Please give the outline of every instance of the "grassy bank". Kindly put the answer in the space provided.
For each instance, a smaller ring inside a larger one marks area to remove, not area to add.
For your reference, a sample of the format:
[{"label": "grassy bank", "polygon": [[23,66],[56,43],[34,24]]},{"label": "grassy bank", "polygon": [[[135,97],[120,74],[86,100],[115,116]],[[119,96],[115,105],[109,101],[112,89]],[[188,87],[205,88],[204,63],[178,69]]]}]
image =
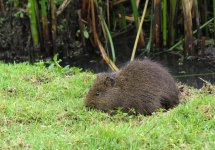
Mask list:
[{"label": "grassy bank", "polygon": [[150,116],[128,116],[120,112],[118,115],[111,117],[104,113],[94,110],[86,110],[83,105],[83,98],[93,81],[95,77],[92,73],[80,72],[79,69],[65,70],[54,67],[50,68],[46,68],[41,65],[37,66],[31,66],[27,64],[23,64],[7,65],[0,62],[0,149],[16,149],[20,148],[29,149],[105,149],[215,149],[215,100],[214,95],[203,92],[196,91],[189,98],[187,103],[181,104],[176,108],[164,113],[158,112]]}]

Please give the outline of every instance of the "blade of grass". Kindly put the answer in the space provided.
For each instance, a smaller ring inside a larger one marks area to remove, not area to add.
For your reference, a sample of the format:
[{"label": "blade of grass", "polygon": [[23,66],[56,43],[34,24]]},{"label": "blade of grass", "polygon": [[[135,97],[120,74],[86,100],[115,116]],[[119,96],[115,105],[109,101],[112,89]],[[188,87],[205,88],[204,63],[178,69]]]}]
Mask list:
[{"label": "blade of grass", "polygon": [[163,45],[166,46],[167,44],[167,0],[163,0],[162,5],[163,5],[162,9],[163,15],[162,24],[163,22],[162,28],[163,26]]},{"label": "blade of grass", "polygon": [[[165,52],[169,52],[172,51],[177,47],[183,43],[184,39],[185,38],[182,39],[170,48],[167,50],[165,50],[161,52],[156,53],[153,55],[157,55]],[[215,18],[213,18],[211,19],[206,22],[201,26],[200,25],[200,29],[202,29],[206,27],[208,27],[206,26],[215,20]],[[197,30],[195,30],[194,32],[193,30],[193,35],[197,33]]]},{"label": "blade of grass", "polygon": [[46,7],[47,9],[46,0],[41,0],[40,2],[41,6],[42,18],[42,25],[43,35],[44,37],[42,38],[46,38],[45,39],[44,43],[45,42],[46,51],[48,49],[49,35],[48,20],[47,15],[47,11]]},{"label": "blade of grass", "polygon": [[[207,10],[208,6],[208,1],[207,0],[203,0],[204,14],[204,21],[208,20],[209,16],[208,15],[208,8]],[[205,29],[206,33],[207,38],[209,35],[209,29],[207,26]]]},{"label": "blade of grass", "polygon": [[52,53],[55,54],[57,53],[56,44],[55,45],[56,41],[57,26],[56,14],[57,16],[56,11],[56,9],[55,0],[50,0],[51,14],[51,23],[52,37],[52,46],[53,48]]},{"label": "blade of grass", "polygon": [[153,27],[153,42],[154,46],[156,49],[160,48],[161,44],[160,45],[161,41],[161,25],[162,27],[161,20],[162,22],[161,18],[162,20],[161,16],[162,18],[161,5],[162,5],[161,0],[154,0],[153,3],[154,10],[153,14],[154,12]]},{"label": "blade of grass", "polygon": [[94,4],[94,1],[92,0],[90,1],[90,5],[91,14],[92,22],[92,27],[93,35],[94,45],[95,43],[97,47],[97,40],[96,37],[97,39],[96,34],[97,33],[96,26],[95,12]]},{"label": "blade of grass", "polygon": [[213,11],[214,23],[214,45],[215,43],[215,0],[213,0]]},{"label": "blade of grass", "polygon": [[200,23],[200,19],[198,6],[199,4],[198,5],[198,0],[194,0],[193,3],[194,1],[193,6],[193,8],[192,8],[195,12],[196,27],[197,29],[197,37],[198,41],[197,39],[197,45],[199,45],[200,47],[201,43],[200,45],[201,41],[200,43],[201,36]]},{"label": "blade of grass", "polygon": [[106,7],[107,17],[108,27],[110,30],[110,11],[109,0],[106,0]]},{"label": "blade of grass", "polygon": [[112,55],[113,62],[117,61],[116,60],[115,53],[115,51],[112,38],[110,32],[106,23],[104,19],[103,18],[102,16],[102,21],[104,25],[106,33],[107,33],[107,36],[111,47]]},{"label": "blade of grass", "polygon": [[193,29],[192,14],[192,10],[193,2],[192,0],[182,0],[182,4],[183,16],[185,18],[184,21],[184,25],[185,37],[184,52],[185,56],[191,56],[189,55],[194,56],[195,54],[195,52],[193,48],[193,37],[192,33]]},{"label": "blade of grass", "polygon": [[117,23],[116,14],[113,10],[112,15],[112,21],[113,27],[113,31],[116,31]]},{"label": "blade of grass", "polygon": [[[133,13],[134,20],[135,22],[137,32],[139,28],[139,22],[140,24],[138,11],[137,2],[136,0],[131,0],[132,9]],[[141,31],[140,36],[138,42],[138,46],[140,47],[144,47],[145,46],[145,42],[144,37],[142,30]]]},{"label": "blade of grass", "polygon": [[177,0],[171,0],[170,3],[170,45],[173,45],[175,41],[175,24],[174,19],[175,21],[176,8],[177,4]]},{"label": "blade of grass", "polygon": [[33,42],[35,46],[38,45],[39,39],[38,35],[37,20],[35,8],[35,5],[36,1],[34,0],[29,0],[28,5],[28,12],[30,20],[31,26],[31,32],[33,40]]},{"label": "blade of grass", "polygon": [[0,12],[3,11],[4,11],[5,7],[4,9],[4,5],[3,0],[0,0]]},{"label": "blade of grass", "polygon": [[136,53],[137,44],[139,39],[140,33],[142,30],[142,25],[145,17],[146,11],[148,5],[148,1],[150,0],[146,0],[142,15],[141,20],[139,26],[139,27],[135,41],[134,47],[132,53],[131,60],[129,61],[133,61]]},{"label": "blade of grass", "polygon": [[120,7],[119,10],[120,8],[121,19],[121,23],[122,29],[126,29],[126,20],[125,11],[125,7],[121,4],[120,3]]},{"label": "blade of grass", "polygon": [[151,47],[152,40],[153,36],[152,38],[153,32],[153,7],[151,7],[151,11],[150,20],[150,33],[149,40],[147,44],[147,47],[146,48],[148,52],[150,51]]},{"label": "blade of grass", "polygon": [[136,4],[136,0],[131,0],[132,9],[135,22],[136,28],[137,30],[138,28],[138,15],[139,17],[138,13],[138,9]]},{"label": "blade of grass", "polygon": [[[117,71],[119,70],[117,66],[115,64],[108,56],[101,42],[98,37],[98,34],[97,33],[95,23],[96,25],[95,21],[94,4],[94,2],[96,6],[98,9],[98,4],[96,0],[94,1],[92,0],[90,4],[91,4],[91,12],[92,16],[91,14],[92,19],[93,33],[94,39],[96,46],[98,46],[99,49],[101,53],[103,58],[109,66],[113,71]],[[100,21],[102,18],[102,14],[99,14]],[[98,11],[98,13],[101,13],[101,11]]]}]

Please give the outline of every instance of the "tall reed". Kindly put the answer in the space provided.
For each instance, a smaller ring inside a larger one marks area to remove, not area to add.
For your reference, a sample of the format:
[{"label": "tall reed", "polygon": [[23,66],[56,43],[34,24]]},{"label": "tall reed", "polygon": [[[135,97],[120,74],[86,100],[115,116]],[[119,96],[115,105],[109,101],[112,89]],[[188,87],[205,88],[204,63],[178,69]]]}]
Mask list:
[{"label": "tall reed", "polygon": [[31,31],[34,44],[34,45],[38,45],[39,41],[38,30],[38,16],[37,18],[38,13],[38,9],[37,0],[29,0],[28,6],[28,10],[31,26]]},{"label": "tall reed", "polygon": [[45,39],[44,43],[45,41],[45,49],[48,50],[49,44],[48,44],[50,39],[48,38],[50,38],[49,35],[48,19],[47,12],[47,5],[46,0],[41,0],[41,4],[40,2],[41,6],[42,21],[42,25],[43,37]]},{"label": "tall reed", "polygon": [[214,45],[215,43],[215,0],[213,0],[213,11],[214,23]]},{"label": "tall reed", "polygon": [[175,23],[176,18],[175,20],[176,16],[176,12],[177,0],[171,0],[170,3],[170,9],[169,20],[170,24],[169,26],[169,30],[170,34],[169,32],[170,38],[169,37],[170,42],[170,45],[173,45],[175,41],[175,27],[176,21]]},{"label": "tall reed", "polygon": [[162,26],[163,30],[162,28],[163,38],[163,45],[166,46],[167,44],[167,0],[163,0],[162,5],[163,6],[162,9],[163,16],[162,21]]}]

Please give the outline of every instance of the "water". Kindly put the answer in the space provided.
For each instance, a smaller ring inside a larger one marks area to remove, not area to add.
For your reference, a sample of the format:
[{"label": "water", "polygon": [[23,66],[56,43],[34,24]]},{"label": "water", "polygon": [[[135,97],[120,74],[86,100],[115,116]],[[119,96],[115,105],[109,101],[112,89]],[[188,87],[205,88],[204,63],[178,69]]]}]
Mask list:
[{"label": "water", "polygon": [[[199,78],[201,78],[213,84],[215,84],[215,61],[211,60],[190,60],[184,61],[183,65],[178,65],[177,62],[178,57],[168,56],[166,57],[152,58],[152,61],[153,60],[160,63],[169,69],[170,73],[173,75],[177,82],[180,82],[196,88],[200,88],[202,87],[204,82]],[[104,61],[101,56],[97,55],[92,56],[86,55],[85,55],[76,59],[70,60],[65,60],[62,65],[67,65],[76,66],[82,68],[84,69],[82,70],[89,70],[95,73],[111,71],[108,66]],[[118,62],[118,66],[123,66],[123,65],[126,61],[122,62]]]}]

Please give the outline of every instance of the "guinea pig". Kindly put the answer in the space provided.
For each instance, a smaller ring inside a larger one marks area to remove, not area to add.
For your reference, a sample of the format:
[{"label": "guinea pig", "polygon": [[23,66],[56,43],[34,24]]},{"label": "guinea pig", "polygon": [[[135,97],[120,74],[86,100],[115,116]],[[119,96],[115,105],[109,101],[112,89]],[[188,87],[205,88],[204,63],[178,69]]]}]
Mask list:
[{"label": "guinea pig", "polygon": [[171,74],[163,67],[159,64],[155,62],[148,60],[135,60],[122,67],[119,71],[110,73],[102,73],[98,74],[96,79],[93,85],[90,89],[84,101],[85,107],[95,108],[101,110],[105,112],[112,112],[120,108],[123,112],[132,113],[133,112],[145,115],[150,115],[158,109],[162,108],[167,110],[179,104],[179,99],[178,97],[179,91]]}]

